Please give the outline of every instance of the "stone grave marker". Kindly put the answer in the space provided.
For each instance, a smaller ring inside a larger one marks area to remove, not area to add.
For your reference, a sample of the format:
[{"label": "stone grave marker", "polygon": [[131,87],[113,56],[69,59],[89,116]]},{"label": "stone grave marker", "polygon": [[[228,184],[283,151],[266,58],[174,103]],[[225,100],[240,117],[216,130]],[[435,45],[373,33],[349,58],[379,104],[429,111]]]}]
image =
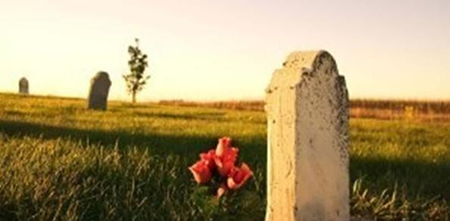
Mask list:
[{"label": "stone grave marker", "polygon": [[275,71],[266,92],[266,106],[268,130],[268,184],[266,221],[287,221],[300,220],[304,221],[323,220],[350,220],[349,203],[349,168],[348,149],[349,137],[348,132],[349,106],[347,90],[344,77],[339,75],[336,63],[332,56],[326,51],[312,51],[310,52],[295,52],[289,55],[282,68]]},{"label": "stone grave marker", "polygon": [[29,94],[29,84],[28,80],[24,77],[22,77],[19,81],[19,93],[22,94]]},{"label": "stone grave marker", "polygon": [[107,108],[107,101],[110,85],[111,87],[111,82],[109,78],[109,76],[106,72],[100,71],[91,79],[90,92],[89,90],[88,101],[88,109],[102,110],[106,110]]}]

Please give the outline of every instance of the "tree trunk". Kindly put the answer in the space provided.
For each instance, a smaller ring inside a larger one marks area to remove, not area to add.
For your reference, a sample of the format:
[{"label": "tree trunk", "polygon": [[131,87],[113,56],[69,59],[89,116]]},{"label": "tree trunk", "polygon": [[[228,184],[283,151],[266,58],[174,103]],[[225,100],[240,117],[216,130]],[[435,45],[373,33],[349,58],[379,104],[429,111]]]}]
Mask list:
[{"label": "tree trunk", "polygon": [[136,92],[132,92],[132,103],[136,103]]}]

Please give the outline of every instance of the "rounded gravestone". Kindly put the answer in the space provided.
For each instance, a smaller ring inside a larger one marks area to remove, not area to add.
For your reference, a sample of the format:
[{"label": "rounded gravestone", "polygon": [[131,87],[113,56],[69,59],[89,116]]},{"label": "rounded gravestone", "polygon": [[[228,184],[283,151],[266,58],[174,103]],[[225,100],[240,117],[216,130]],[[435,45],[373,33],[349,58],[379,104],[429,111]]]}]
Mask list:
[{"label": "rounded gravestone", "polygon": [[280,220],[291,221],[327,220],[342,221],[350,220],[349,194],[348,121],[348,95],[344,77],[339,75],[336,63],[332,56],[326,51],[311,51],[309,52],[294,52],[287,59],[282,68],[275,71],[267,91],[266,105],[268,130],[268,181],[267,206],[266,221],[276,221]]},{"label": "rounded gravestone", "polygon": [[24,94],[29,94],[29,84],[28,80],[24,77],[22,77],[19,81],[19,93]]},{"label": "rounded gravestone", "polygon": [[88,109],[101,110],[106,110],[107,108],[107,100],[109,92],[109,89],[111,85],[111,82],[107,73],[108,72],[100,71],[91,79],[91,83],[88,98]]}]

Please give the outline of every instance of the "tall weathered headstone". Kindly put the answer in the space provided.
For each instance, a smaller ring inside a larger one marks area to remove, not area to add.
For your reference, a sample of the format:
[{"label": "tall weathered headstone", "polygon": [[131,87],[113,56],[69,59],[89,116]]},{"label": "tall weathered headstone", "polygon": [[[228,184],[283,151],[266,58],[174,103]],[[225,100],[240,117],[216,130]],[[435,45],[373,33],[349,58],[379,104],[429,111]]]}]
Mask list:
[{"label": "tall weathered headstone", "polygon": [[323,220],[350,220],[349,203],[348,145],[349,141],[348,128],[348,94],[344,77],[339,75],[336,63],[332,56],[327,51],[314,51],[310,52],[293,52],[287,59],[282,68],[275,71],[267,90],[266,105],[268,129],[268,204],[266,216],[266,221],[287,221],[300,220],[304,221]]},{"label": "tall weathered headstone", "polygon": [[107,101],[110,85],[111,87],[111,82],[109,78],[109,76],[106,72],[100,71],[91,79],[90,92],[89,90],[88,101],[88,109],[105,110],[107,109]]},{"label": "tall weathered headstone", "polygon": [[29,94],[29,84],[28,80],[24,77],[22,77],[19,81],[19,93],[24,94]]}]

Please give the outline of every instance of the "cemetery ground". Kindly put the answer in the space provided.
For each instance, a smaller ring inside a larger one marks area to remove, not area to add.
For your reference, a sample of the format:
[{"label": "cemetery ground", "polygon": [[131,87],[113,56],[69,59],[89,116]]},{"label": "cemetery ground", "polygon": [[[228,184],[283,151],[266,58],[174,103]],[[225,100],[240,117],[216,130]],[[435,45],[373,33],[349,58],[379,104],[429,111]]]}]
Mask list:
[{"label": "cemetery ground", "polygon": [[[215,216],[227,220],[263,220],[265,215],[267,138],[266,131],[266,115],[263,111],[219,109],[206,107],[186,107],[149,103],[132,105],[124,102],[109,102],[107,112],[86,110],[86,100],[78,99],[0,94],[0,220],[203,220],[212,215],[211,210],[194,202],[191,194],[197,185],[187,168],[198,159],[198,154],[214,147],[221,136],[231,136],[234,145],[240,148],[239,161],[247,163],[254,172],[254,176],[238,193],[244,199],[232,206],[231,212],[224,214],[223,210],[213,211]],[[412,119],[381,120],[352,118],[350,122],[350,144],[351,216],[383,219],[436,220],[448,220],[450,216],[450,121],[423,121]]]}]

